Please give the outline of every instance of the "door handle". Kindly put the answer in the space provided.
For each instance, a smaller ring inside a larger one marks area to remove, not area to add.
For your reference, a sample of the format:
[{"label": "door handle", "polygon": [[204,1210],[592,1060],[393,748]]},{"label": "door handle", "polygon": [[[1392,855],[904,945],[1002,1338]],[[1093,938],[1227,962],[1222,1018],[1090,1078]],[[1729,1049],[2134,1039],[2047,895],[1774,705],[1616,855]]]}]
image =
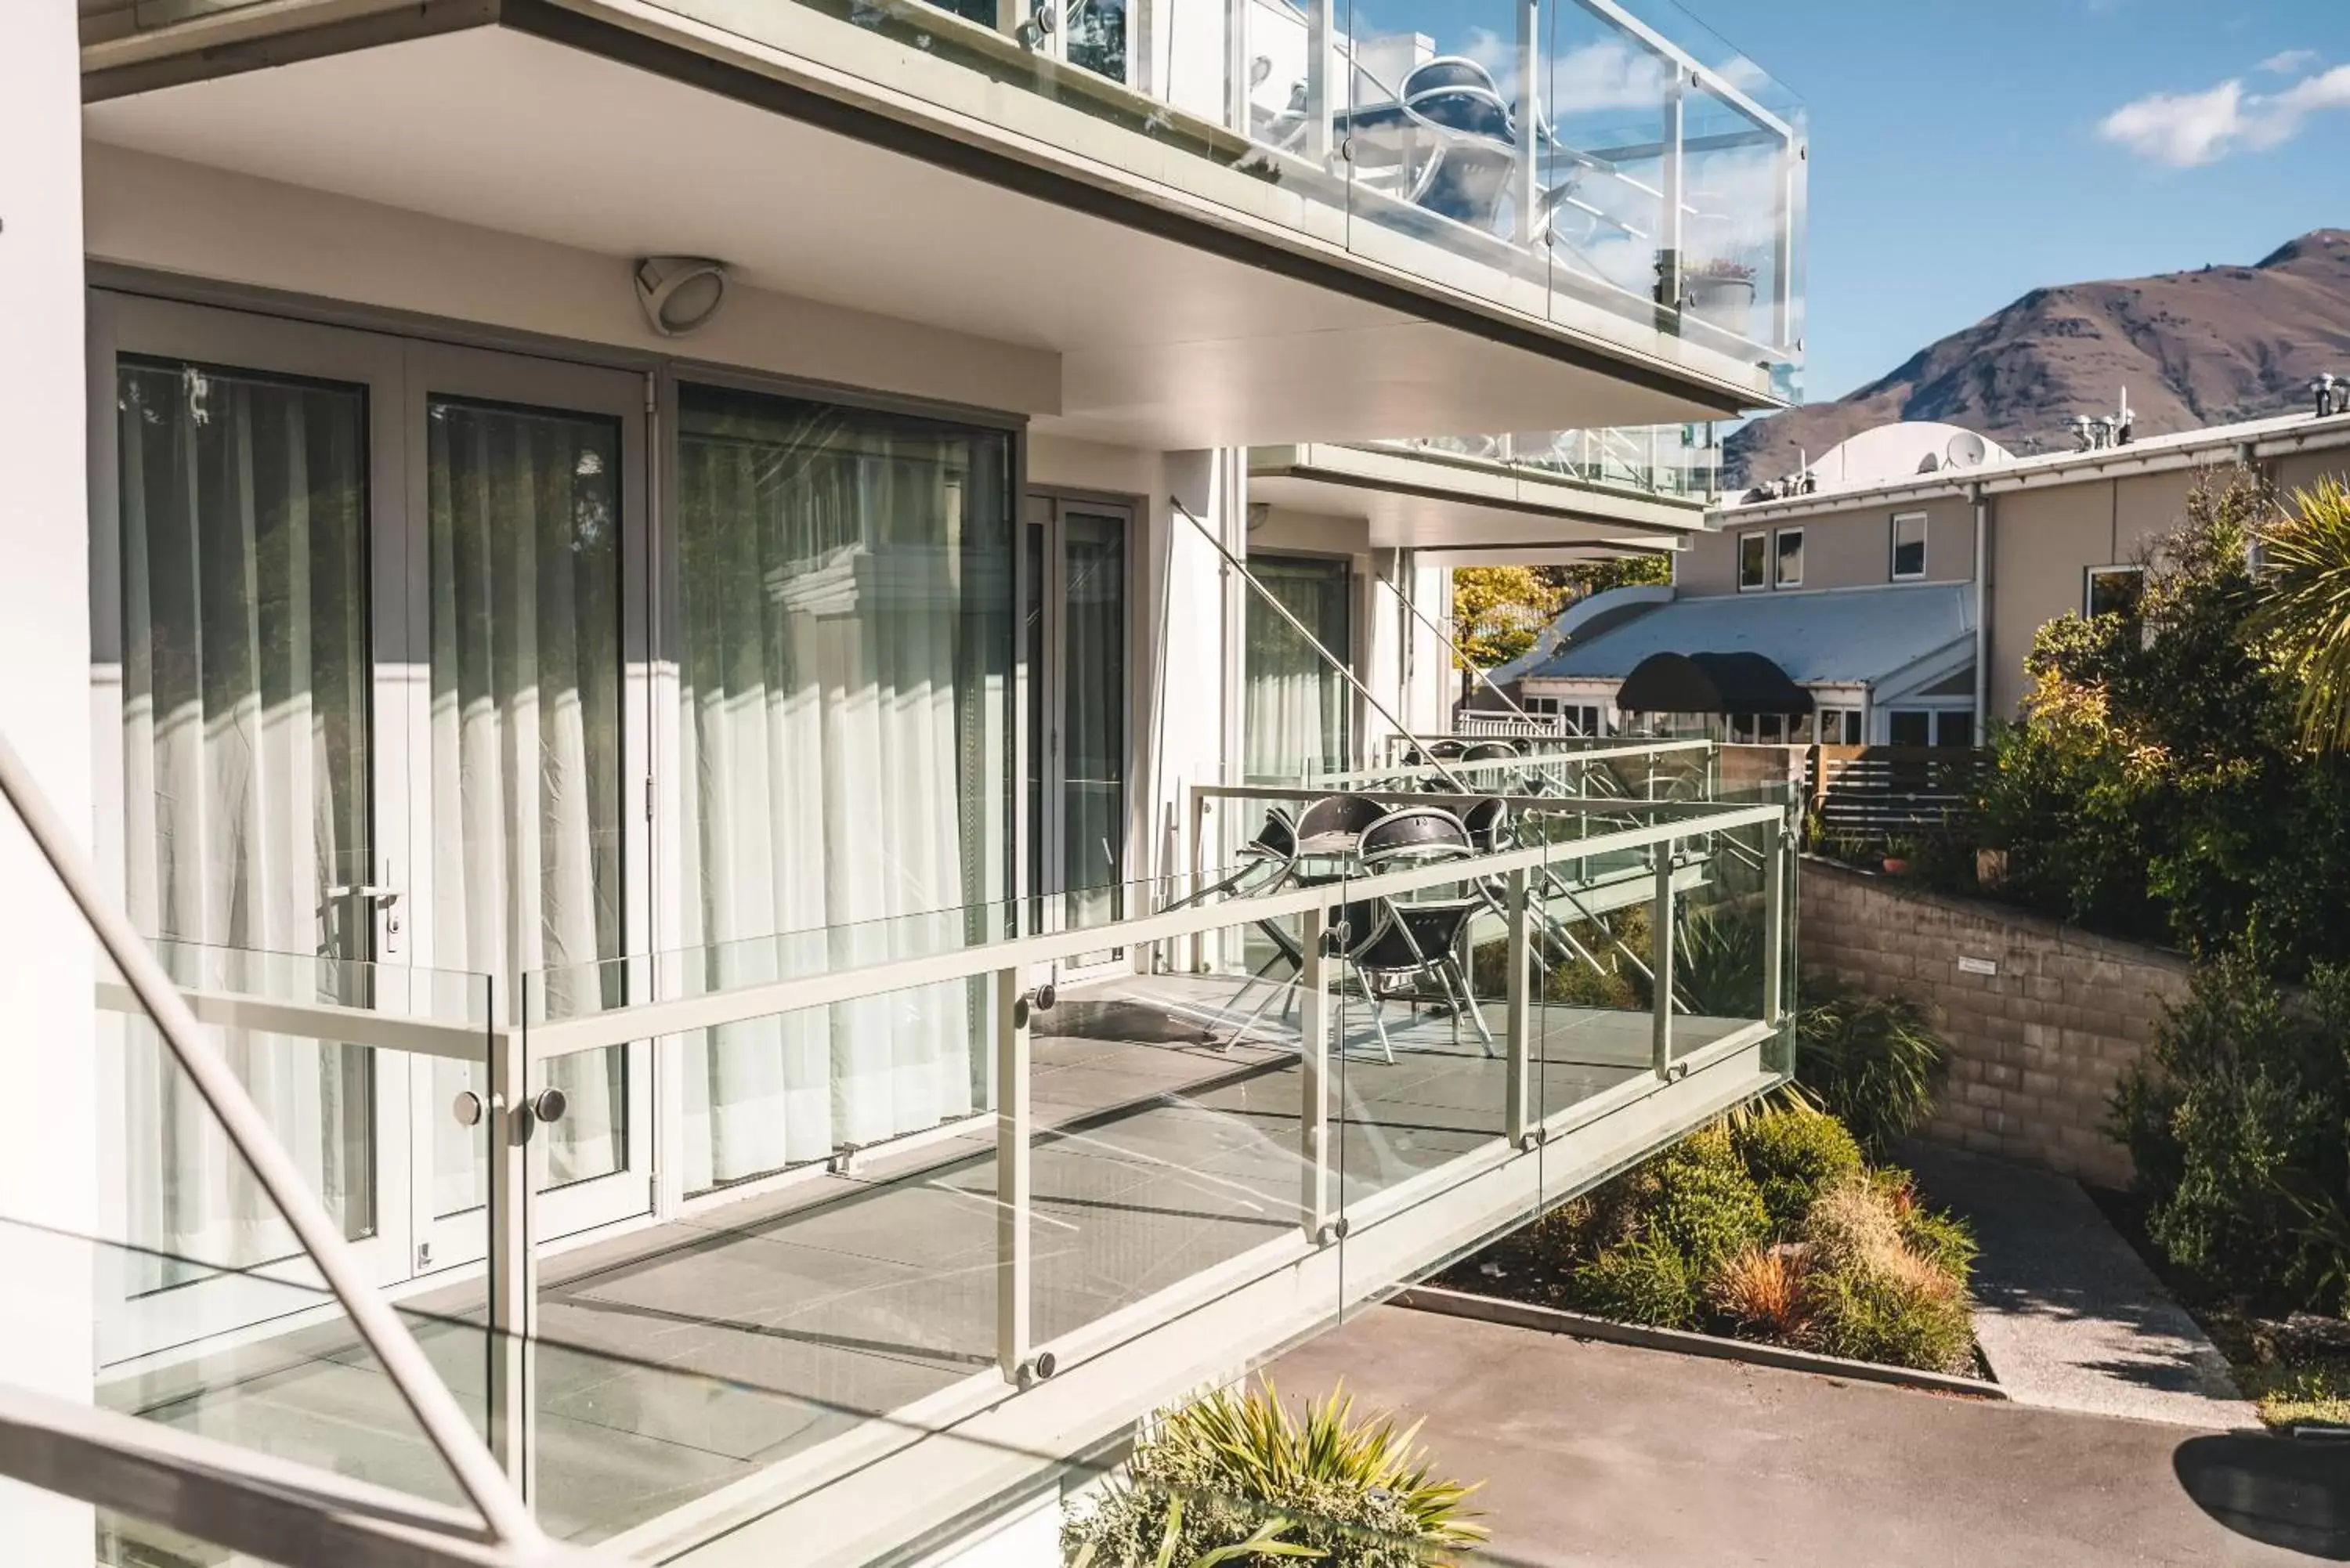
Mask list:
[{"label": "door handle", "polygon": [[395,909],[401,896],[400,889],[381,884],[360,883],[331,886],[326,889],[327,898],[337,900],[352,899],[363,901],[372,909],[381,922],[377,935],[377,957],[387,958],[399,954],[402,950],[401,919]]}]

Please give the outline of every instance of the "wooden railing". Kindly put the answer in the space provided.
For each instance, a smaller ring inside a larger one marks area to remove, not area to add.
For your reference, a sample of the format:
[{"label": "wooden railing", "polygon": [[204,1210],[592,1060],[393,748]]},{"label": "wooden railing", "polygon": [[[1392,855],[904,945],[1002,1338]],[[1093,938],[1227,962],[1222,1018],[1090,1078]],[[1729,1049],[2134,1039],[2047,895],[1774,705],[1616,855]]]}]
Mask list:
[{"label": "wooden railing", "polygon": [[1975,817],[1978,786],[1991,753],[1972,747],[1937,747],[1817,745],[1810,748],[1804,774],[1809,809],[1825,835],[1846,835],[1877,839],[1901,835],[1967,828]]}]

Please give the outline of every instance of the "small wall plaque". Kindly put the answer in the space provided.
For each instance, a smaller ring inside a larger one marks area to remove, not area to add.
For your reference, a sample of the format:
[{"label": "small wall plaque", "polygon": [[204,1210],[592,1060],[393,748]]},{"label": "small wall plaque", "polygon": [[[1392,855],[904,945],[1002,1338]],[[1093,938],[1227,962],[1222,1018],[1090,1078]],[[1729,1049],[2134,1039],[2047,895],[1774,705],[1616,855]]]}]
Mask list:
[{"label": "small wall plaque", "polygon": [[1960,972],[1989,976],[1998,974],[1998,963],[1993,960],[1968,955],[1961,955],[1956,962]]}]

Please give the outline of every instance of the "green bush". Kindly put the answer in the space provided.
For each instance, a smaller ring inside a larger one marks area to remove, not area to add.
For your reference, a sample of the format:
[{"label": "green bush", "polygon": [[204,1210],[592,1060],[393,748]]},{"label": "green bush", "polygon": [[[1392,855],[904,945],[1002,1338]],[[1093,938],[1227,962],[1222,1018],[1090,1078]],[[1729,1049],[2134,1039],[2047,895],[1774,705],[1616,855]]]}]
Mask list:
[{"label": "green bush", "polygon": [[1700,1281],[1678,1248],[1659,1237],[1645,1236],[1610,1247],[1575,1269],[1566,1303],[1576,1309],[1617,1321],[1667,1328],[1689,1328],[1697,1325],[1700,1303]]},{"label": "green bush", "polygon": [[1750,1116],[1732,1129],[1731,1139],[1763,1201],[1774,1233],[1791,1235],[1824,1185],[1860,1169],[1864,1160],[1857,1142],[1843,1124],[1831,1116],[1784,1106]]},{"label": "green bush", "polygon": [[2168,942],[2203,958],[2244,948],[2274,974],[2297,981],[2320,963],[2350,963],[2350,754],[2308,750],[2305,722],[2325,711],[2342,687],[2330,661],[2314,659],[2340,621],[2321,607],[2332,587],[2311,574],[2333,524],[2295,525],[2255,472],[2240,468],[2206,474],[2189,495],[2181,525],[2155,544],[2136,612],[2059,618],[2040,628],[2025,664],[2029,685],[2016,722],[1993,727],[1993,761],[1977,799],[1983,838],[2009,850],[2001,897],[2118,936]]},{"label": "green bush", "polygon": [[1901,1218],[1901,1233],[1908,1247],[1939,1269],[1962,1281],[1968,1277],[1981,1250],[1970,1224],[1947,1211],[1934,1210],[1919,1203]]},{"label": "green bush", "polygon": [[1929,1371],[1964,1375],[1973,1369],[1971,1320],[1964,1294],[1929,1268],[1904,1270],[1873,1269],[1814,1270],[1806,1283],[1806,1346],[1825,1354]]},{"label": "green bush", "polygon": [[1219,1391],[1167,1413],[1137,1447],[1123,1480],[1065,1517],[1061,1535],[1064,1560],[1074,1568],[1202,1568],[1222,1561],[1248,1565],[1285,1557],[1306,1557],[1345,1568],[1422,1568],[1476,1544],[1485,1535],[1464,1507],[1471,1488],[1438,1477],[1417,1442],[1418,1425],[1399,1430],[1392,1418],[1357,1418],[1343,1388],[1294,1414],[1267,1384],[1243,1392]]},{"label": "green bush", "polygon": [[1905,995],[1881,997],[1864,994],[1822,978],[1805,978],[1797,1019],[1796,1077],[1816,1096],[1824,1109],[1845,1124],[1867,1153],[1880,1157],[1893,1141],[1927,1121],[1948,1064],[1949,1048],[1932,1028],[1923,1005]]},{"label": "green bush", "polygon": [[2344,1212],[2350,1175],[2350,969],[2318,965],[2303,997],[2291,1001],[2246,958],[2232,957],[2197,969],[2187,1001],[2166,1010],[2148,1057],[2125,1074],[2116,1091],[2111,1129],[2133,1154],[2138,1183],[2149,1198],[2148,1235],[2188,1280],[2210,1293],[2246,1298],[2266,1309],[2340,1312],[2350,1265],[2350,1217]]}]

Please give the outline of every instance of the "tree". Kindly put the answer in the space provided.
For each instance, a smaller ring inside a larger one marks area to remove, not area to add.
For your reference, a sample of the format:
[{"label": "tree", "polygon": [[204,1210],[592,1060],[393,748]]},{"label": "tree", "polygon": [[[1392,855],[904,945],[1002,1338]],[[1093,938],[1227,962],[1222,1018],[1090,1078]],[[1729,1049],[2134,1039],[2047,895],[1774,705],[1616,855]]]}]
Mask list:
[{"label": "tree", "polygon": [[1663,553],[1636,553],[1574,566],[1547,568],[1549,574],[1565,593],[1565,602],[1570,604],[1589,596],[1624,587],[1669,585],[1672,579],[1672,557]]},{"label": "tree", "polygon": [[1994,732],[1995,761],[1980,801],[1991,834],[2006,844],[2012,897],[2112,933],[2169,941],[2198,954],[2246,951],[2272,974],[2297,980],[2317,964],[2350,961],[2350,926],[2337,913],[2350,899],[2350,753],[2312,754],[2302,743],[2300,669],[2268,629],[2267,581],[2254,571],[2252,545],[2276,527],[2275,498],[2255,476],[2241,469],[2208,473],[2189,493],[2185,522],[2146,554],[2147,587],[2135,610],[2087,618],[2068,615],[2043,628],[2025,667],[2033,683],[2017,723]]},{"label": "tree", "polygon": [[1490,669],[1517,657],[1532,648],[1538,631],[1557,613],[1563,601],[1559,588],[1537,569],[1524,566],[1459,567],[1453,571],[1453,616],[1456,641],[1467,660],[1462,669]]},{"label": "tree", "polygon": [[2290,509],[2273,521],[2262,535],[2264,603],[2258,616],[2259,628],[2273,638],[2279,660],[2297,677],[2301,688],[2295,711],[2303,742],[2316,751],[2350,749],[2350,490],[2330,476],[2312,489],[2295,493]]}]

